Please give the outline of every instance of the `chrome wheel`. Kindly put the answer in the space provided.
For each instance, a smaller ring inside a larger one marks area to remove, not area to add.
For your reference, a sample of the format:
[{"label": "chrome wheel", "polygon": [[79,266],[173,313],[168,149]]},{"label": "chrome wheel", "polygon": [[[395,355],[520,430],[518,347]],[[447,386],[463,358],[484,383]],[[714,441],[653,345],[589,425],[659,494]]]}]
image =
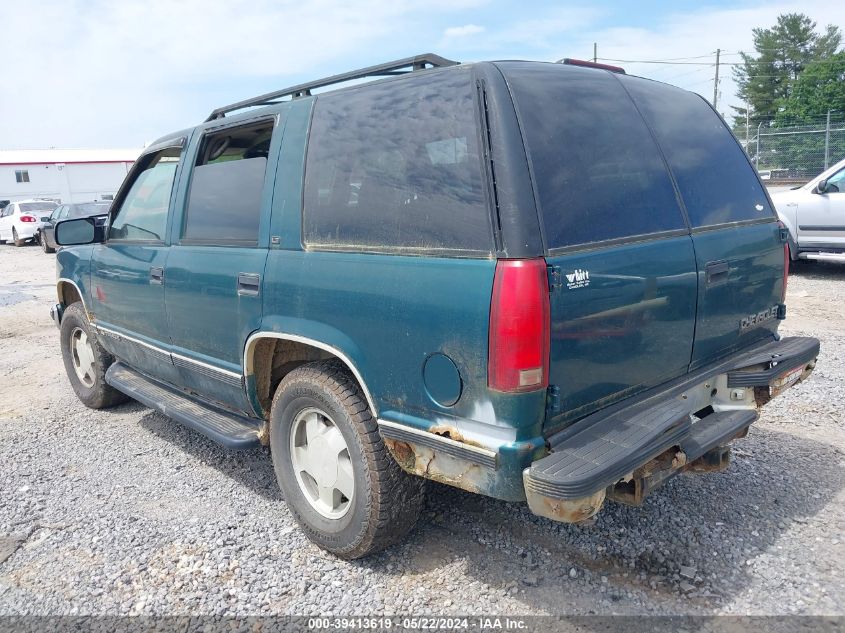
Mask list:
[{"label": "chrome wheel", "polygon": [[303,494],[310,504],[318,513],[327,518],[336,519],[343,517],[349,510],[354,493],[354,478],[351,459],[347,444],[340,430],[327,414],[316,408],[307,408],[298,413],[291,426],[290,441],[290,455],[297,482]]},{"label": "chrome wheel", "polygon": [[78,327],[72,331],[70,338],[70,342],[72,362],[75,372],[81,383],[86,387],[91,388],[94,384],[96,372],[95,357],[93,348],[86,332],[82,328]]}]

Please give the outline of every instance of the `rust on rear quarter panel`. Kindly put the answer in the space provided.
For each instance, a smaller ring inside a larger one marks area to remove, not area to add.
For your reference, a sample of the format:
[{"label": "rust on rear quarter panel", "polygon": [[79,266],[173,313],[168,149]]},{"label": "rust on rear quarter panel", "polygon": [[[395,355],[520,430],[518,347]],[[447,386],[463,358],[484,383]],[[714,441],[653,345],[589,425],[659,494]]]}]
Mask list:
[{"label": "rust on rear quarter panel", "polygon": [[402,469],[409,473],[418,475],[438,482],[457,487],[470,492],[479,493],[489,488],[488,480],[490,476],[488,470],[480,465],[456,458],[428,447],[388,438],[384,438],[384,443]]}]

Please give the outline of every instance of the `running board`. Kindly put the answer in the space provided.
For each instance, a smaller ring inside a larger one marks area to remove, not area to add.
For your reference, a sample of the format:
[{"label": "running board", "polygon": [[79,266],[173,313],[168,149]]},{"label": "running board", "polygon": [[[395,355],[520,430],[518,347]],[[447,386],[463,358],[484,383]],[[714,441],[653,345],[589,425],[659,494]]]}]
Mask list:
[{"label": "running board", "polygon": [[141,403],[186,426],[202,434],[219,444],[230,449],[247,449],[260,446],[259,436],[259,421],[222,411],[200,402],[183,393],[154,381],[116,361],[106,372],[106,383]]},{"label": "running board", "polygon": [[815,252],[803,252],[799,254],[799,258],[808,260],[825,261],[845,263],[845,253]]}]

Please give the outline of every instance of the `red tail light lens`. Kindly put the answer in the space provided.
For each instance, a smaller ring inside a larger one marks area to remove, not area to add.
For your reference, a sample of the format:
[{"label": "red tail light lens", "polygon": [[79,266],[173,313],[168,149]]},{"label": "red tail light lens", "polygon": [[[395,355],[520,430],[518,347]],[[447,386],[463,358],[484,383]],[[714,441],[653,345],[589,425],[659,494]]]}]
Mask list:
[{"label": "red tail light lens", "polygon": [[534,391],[548,387],[550,328],[550,311],[547,267],[544,258],[525,260],[499,260],[496,267],[492,295],[489,329],[488,372],[488,385],[490,389],[508,392]]},{"label": "red tail light lens", "polygon": [[29,223],[36,222],[36,218],[31,216],[23,215],[19,217],[21,222]]},{"label": "red tail light lens", "polygon": [[[784,265],[782,285],[782,292],[781,303],[785,303],[786,293],[787,289],[790,259],[788,240],[784,245]],[[781,231],[787,230],[782,221],[779,224]]]}]

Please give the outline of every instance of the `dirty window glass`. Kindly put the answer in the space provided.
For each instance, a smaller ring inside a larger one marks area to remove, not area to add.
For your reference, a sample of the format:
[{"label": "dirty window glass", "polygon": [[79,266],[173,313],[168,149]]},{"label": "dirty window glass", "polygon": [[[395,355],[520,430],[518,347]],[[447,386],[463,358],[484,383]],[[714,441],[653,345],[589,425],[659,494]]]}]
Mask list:
[{"label": "dirty window glass", "polygon": [[273,130],[273,121],[265,121],[258,124],[228,129],[208,135],[202,141],[192,177],[186,214],[181,241],[188,243],[257,245],[263,186],[270,143]]},{"label": "dirty window glass", "polygon": [[475,108],[469,74],[463,71],[447,71],[407,80],[389,82],[317,97],[307,159],[303,227],[304,241],[311,245],[371,250],[451,251],[489,253],[492,249],[492,229],[483,191],[481,167],[474,114]]},{"label": "dirty window glass", "polygon": [[180,148],[169,148],[144,158],[144,168],[136,177],[114,218],[109,229],[109,240],[123,240],[160,241],[164,239],[170,198],[176,169],[181,152]]},{"label": "dirty window glass", "polygon": [[705,100],[698,95],[661,83],[633,77],[622,77],[623,82],[657,136],[676,181],[693,227],[698,227],[739,221],[774,217],[762,187],[744,153],[725,125]]},{"label": "dirty window glass", "polygon": [[684,228],[685,224],[670,178],[655,143],[641,117],[614,74],[559,64],[502,63],[501,67],[511,88],[520,117],[538,194],[548,249]]}]

